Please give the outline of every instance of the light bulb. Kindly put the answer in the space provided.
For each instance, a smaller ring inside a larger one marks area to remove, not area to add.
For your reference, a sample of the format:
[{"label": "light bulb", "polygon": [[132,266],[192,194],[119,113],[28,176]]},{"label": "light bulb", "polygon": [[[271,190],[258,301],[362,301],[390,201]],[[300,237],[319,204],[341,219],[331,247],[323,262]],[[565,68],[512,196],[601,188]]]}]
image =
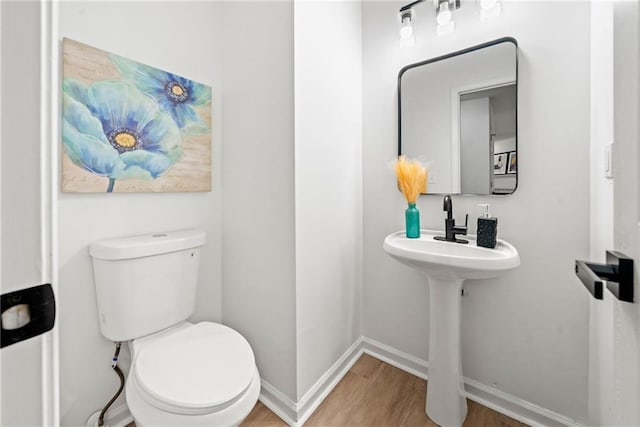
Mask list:
[{"label": "light bulb", "polygon": [[438,10],[437,17],[437,21],[438,25],[443,26],[449,24],[452,18],[452,14],[449,8],[448,0],[445,0],[440,3]]},{"label": "light bulb", "polygon": [[408,39],[412,37],[413,35],[413,25],[410,16],[406,16],[408,17],[403,18],[400,28],[400,38],[403,39]]},{"label": "light bulb", "polygon": [[498,0],[480,0],[480,5],[481,9],[486,10],[495,7],[498,2]]},{"label": "light bulb", "polygon": [[414,25],[415,13],[413,9],[408,9],[400,12],[398,16],[399,29],[400,47],[412,46],[415,42],[415,32]]},{"label": "light bulb", "polygon": [[485,20],[496,17],[501,15],[501,4],[500,0],[480,0],[479,4],[480,16],[480,20],[484,22]]}]

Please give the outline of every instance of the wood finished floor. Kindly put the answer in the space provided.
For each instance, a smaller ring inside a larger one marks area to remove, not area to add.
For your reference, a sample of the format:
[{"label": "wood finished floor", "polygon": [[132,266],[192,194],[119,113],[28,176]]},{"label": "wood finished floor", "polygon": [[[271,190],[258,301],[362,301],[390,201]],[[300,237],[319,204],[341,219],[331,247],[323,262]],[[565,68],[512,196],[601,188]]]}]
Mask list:
[{"label": "wood finished floor", "polygon": [[[315,426],[364,426],[379,427],[386,426],[426,426],[433,427],[438,425],[427,417],[424,410],[426,394],[426,381],[419,378],[365,354],[363,354],[334,389],[327,397],[304,425],[308,427]],[[462,427],[522,427],[526,425],[467,399],[468,414]],[[240,426],[244,427],[287,427],[285,423],[259,401],[247,418]]]}]

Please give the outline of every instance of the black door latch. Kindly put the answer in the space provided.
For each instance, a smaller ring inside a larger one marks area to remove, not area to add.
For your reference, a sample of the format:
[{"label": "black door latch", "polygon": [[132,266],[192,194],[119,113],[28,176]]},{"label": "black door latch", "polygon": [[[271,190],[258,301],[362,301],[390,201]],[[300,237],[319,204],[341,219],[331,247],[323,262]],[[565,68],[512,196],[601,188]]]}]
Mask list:
[{"label": "black door latch", "polygon": [[40,335],[52,329],[54,325],[56,305],[53,290],[50,284],[44,284],[16,291],[1,295],[0,306],[1,317],[0,342],[0,348]]},{"label": "black door latch", "polygon": [[575,272],[584,285],[596,299],[603,299],[603,281],[607,282],[606,287],[620,300],[626,302],[633,302],[634,274],[634,263],[633,259],[617,251],[606,251],[606,264],[588,262],[575,260]]}]

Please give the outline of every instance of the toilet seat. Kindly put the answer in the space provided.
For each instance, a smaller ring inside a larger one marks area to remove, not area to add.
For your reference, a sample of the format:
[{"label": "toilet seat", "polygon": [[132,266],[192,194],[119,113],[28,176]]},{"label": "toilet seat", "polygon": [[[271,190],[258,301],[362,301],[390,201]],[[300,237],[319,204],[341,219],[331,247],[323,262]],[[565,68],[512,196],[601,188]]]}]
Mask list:
[{"label": "toilet seat", "polygon": [[237,332],[223,325],[209,322],[201,322],[135,341],[135,351],[131,378],[143,399],[152,406],[171,413],[187,415],[200,415],[221,411],[241,399],[254,380],[256,373],[254,355],[246,339]]}]

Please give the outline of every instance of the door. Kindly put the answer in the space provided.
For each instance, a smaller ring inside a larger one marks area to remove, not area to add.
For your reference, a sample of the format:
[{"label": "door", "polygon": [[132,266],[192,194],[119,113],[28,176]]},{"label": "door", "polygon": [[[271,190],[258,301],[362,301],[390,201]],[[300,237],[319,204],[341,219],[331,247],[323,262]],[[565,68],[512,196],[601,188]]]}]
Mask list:
[{"label": "door", "polygon": [[[492,163],[493,156],[491,152],[490,106],[489,97],[465,100],[460,97],[460,166],[461,192],[469,194],[492,194],[491,184],[493,176]],[[486,159],[486,162],[478,161],[478,159]]]},{"label": "door", "polygon": [[[638,274],[640,263],[640,135],[639,131],[640,111],[639,66],[640,10],[638,2],[592,2],[591,71],[592,103],[591,128],[592,134],[591,231],[591,259],[602,263],[605,250],[614,249],[634,259],[634,302],[622,302],[605,288],[602,300],[590,299],[589,383],[588,424],[596,426],[640,426],[640,280]],[[612,171],[612,180],[607,171],[609,165]]]},{"label": "door", "polygon": [[[41,83],[43,59],[48,48],[41,49],[41,15],[47,7],[46,2],[35,1],[11,2],[1,1],[0,6],[0,90],[2,94],[0,108],[0,290],[3,294],[51,281],[51,192],[49,170],[50,161],[47,108],[49,101]],[[54,333],[51,332],[3,347],[0,351],[0,426],[36,426],[57,424],[57,391],[55,385]],[[5,331],[19,332],[27,311],[22,310],[17,314],[6,313],[3,319],[3,346],[7,343]]]},{"label": "door", "polygon": [[638,2],[615,2],[613,8],[613,25],[614,127],[613,161],[614,165],[614,248],[635,259],[634,286],[634,303],[626,303],[613,300],[612,309],[613,365],[614,369],[613,388],[613,420],[616,425],[640,426],[640,282],[638,273],[640,264],[640,69],[640,6]]}]

